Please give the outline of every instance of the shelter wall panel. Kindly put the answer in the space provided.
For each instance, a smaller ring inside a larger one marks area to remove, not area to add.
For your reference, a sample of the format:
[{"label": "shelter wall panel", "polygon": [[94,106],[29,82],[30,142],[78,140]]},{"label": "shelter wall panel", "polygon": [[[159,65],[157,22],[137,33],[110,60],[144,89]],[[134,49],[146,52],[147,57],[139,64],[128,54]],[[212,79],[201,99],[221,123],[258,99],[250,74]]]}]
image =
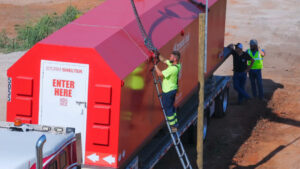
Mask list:
[{"label": "shelter wall panel", "polygon": [[19,116],[16,116],[16,120],[17,119],[21,120],[22,123],[31,124],[32,124],[32,118],[27,118]]},{"label": "shelter wall panel", "polygon": [[110,128],[106,126],[98,125],[94,125],[93,128],[92,132],[92,136],[91,138],[94,145],[108,146],[109,144],[109,136]]},{"label": "shelter wall panel", "polygon": [[96,84],[95,87],[95,102],[98,103],[110,104],[111,102],[112,87],[113,86],[109,85]]},{"label": "shelter wall panel", "polygon": [[208,33],[207,64],[207,70],[205,76],[206,78],[212,75],[217,68],[221,65],[226,58],[223,57],[224,42],[225,34],[226,9],[226,0],[218,0],[212,7],[211,5],[210,11],[208,17]]},{"label": "shelter wall panel", "polygon": [[19,76],[15,78],[15,82],[13,82],[14,87],[15,85],[16,94],[19,95],[28,96],[32,96],[33,90],[33,78],[29,77],[21,77]]},{"label": "shelter wall panel", "polygon": [[94,124],[98,124],[109,125],[110,123],[110,119],[111,107],[109,106],[95,105],[94,108],[94,113],[92,113],[92,119],[94,120]]},{"label": "shelter wall panel", "polygon": [[22,116],[30,116],[28,117],[32,116],[32,99],[30,98],[17,97],[15,102],[16,114]]}]

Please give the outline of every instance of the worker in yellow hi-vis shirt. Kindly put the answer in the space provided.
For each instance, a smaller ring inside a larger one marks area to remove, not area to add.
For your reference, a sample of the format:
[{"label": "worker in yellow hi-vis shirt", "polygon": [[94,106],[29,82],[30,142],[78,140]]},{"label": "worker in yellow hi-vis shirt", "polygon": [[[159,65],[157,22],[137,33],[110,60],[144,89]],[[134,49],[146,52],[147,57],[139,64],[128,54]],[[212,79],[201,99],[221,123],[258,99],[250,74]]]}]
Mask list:
[{"label": "worker in yellow hi-vis shirt", "polygon": [[[252,91],[253,97],[257,97],[257,88],[258,90],[258,95],[260,100],[265,101],[266,101],[264,98],[264,94],[262,80],[262,76],[263,62],[265,55],[265,50],[260,48],[258,45],[258,44],[257,40],[253,39],[250,42],[250,49],[247,50],[247,52],[254,60],[254,62],[249,72],[249,76],[251,84]],[[250,65],[250,63],[247,64]]]},{"label": "worker in yellow hi-vis shirt", "polygon": [[161,56],[159,56],[159,60],[164,63],[168,66],[165,70],[161,71],[155,64],[155,68],[157,75],[163,78],[162,87],[162,92],[163,90],[162,97],[162,101],[164,110],[165,110],[168,122],[171,127],[173,133],[177,132],[178,122],[176,113],[174,105],[175,99],[176,94],[178,89],[178,76],[181,69],[180,58],[180,52],[176,51],[173,51],[170,56],[169,60],[166,59]]}]

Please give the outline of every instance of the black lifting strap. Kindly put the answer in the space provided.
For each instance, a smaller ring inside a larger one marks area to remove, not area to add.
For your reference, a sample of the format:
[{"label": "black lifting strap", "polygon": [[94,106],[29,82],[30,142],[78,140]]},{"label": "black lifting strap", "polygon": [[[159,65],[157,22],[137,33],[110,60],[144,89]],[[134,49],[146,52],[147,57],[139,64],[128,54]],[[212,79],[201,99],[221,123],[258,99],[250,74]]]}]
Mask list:
[{"label": "black lifting strap", "polygon": [[155,46],[154,45],[151,39],[152,38],[149,38],[142,23],[137,10],[135,5],[134,0],[131,0],[132,7],[134,12],[134,14],[138,23],[139,29],[144,39],[144,44],[147,48],[149,50],[154,53],[157,60],[160,60],[158,59],[159,55],[159,52]]}]

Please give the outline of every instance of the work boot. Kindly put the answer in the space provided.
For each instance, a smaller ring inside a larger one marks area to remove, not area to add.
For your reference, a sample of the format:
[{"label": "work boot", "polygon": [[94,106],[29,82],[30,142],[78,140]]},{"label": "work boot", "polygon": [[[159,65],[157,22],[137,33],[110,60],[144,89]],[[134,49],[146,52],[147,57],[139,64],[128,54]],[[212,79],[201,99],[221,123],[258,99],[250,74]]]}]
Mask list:
[{"label": "work boot", "polygon": [[178,131],[177,127],[173,126],[169,126],[171,127],[171,131],[172,133],[176,133]]}]

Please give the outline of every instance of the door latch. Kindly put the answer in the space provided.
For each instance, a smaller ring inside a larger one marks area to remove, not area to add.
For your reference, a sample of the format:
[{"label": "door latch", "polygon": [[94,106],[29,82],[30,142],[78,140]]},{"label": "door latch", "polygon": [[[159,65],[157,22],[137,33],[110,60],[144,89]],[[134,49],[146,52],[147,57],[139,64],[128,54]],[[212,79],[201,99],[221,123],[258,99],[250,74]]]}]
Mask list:
[{"label": "door latch", "polygon": [[77,103],[80,107],[80,105],[84,105],[85,108],[87,108],[87,102],[84,102],[76,101],[76,105]]}]

